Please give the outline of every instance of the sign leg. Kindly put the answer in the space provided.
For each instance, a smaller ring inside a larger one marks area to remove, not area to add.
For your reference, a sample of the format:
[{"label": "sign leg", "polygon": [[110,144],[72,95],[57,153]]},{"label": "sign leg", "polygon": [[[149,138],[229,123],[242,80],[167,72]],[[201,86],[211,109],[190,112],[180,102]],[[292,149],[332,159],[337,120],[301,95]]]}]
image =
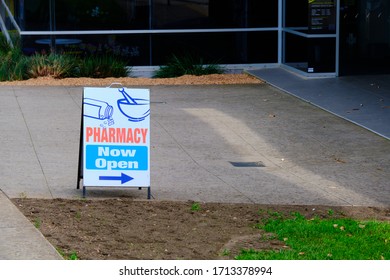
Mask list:
[{"label": "sign leg", "polygon": [[[83,158],[83,123],[84,107],[82,103],[81,115],[80,132],[79,151],[78,168],[77,189],[81,188],[80,187],[80,179],[83,178],[83,164],[82,166]],[[83,93],[83,97],[84,99],[84,95]]]}]

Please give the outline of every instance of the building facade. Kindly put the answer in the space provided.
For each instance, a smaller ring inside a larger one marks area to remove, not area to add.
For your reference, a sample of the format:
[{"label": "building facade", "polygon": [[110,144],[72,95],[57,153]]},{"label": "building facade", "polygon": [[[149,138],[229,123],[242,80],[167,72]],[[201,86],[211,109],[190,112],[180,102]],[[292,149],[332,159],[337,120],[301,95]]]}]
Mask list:
[{"label": "building facade", "polygon": [[390,73],[390,1],[386,0],[109,0],[1,0],[0,10],[2,33],[16,33],[21,36],[24,52],[29,53],[47,51],[51,49],[82,54],[111,53],[121,56],[132,66],[154,66],[163,65],[171,55],[189,55],[201,57],[205,63],[213,63],[235,65],[283,66],[307,75],[340,75]]}]

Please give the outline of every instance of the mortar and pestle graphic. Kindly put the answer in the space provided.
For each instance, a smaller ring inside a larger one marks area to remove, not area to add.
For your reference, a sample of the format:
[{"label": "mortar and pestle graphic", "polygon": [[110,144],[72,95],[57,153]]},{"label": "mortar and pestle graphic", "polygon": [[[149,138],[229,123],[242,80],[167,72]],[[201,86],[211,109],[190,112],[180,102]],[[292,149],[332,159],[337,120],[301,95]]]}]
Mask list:
[{"label": "mortar and pestle graphic", "polygon": [[117,100],[118,107],[122,114],[128,117],[129,121],[135,122],[139,122],[145,120],[150,114],[149,104],[149,100],[145,99],[137,98],[133,98],[127,93],[126,92],[124,88],[120,89],[118,89],[122,94],[124,98],[122,99]]}]

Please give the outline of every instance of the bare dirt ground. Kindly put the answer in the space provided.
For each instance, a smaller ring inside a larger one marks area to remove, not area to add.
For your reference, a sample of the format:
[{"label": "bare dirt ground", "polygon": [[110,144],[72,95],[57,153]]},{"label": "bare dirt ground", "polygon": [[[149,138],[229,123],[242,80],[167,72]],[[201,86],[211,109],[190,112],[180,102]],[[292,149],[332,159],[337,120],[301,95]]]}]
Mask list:
[{"label": "bare dirt ground", "polygon": [[[132,200],[124,198],[97,200],[69,200],[61,199],[49,200],[20,198],[12,200],[30,221],[34,224],[53,245],[66,256],[76,253],[79,259],[146,259],[232,259],[243,249],[253,249],[257,250],[276,249],[285,247],[282,241],[265,237],[269,235],[253,227],[276,211],[288,215],[292,212],[298,212],[309,218],[314,216],[328,217],[331,211],[334,217],[350,217],[362,220],[373,219],[390,221],[390,208],[356,207],[305,206],[204,203],[168,201],[148,201]],[[190,76],[168,79],[126,78],[89,79],[67,79],[57,80],[50,78],[43,78],[13,82],[2,82],[0,85],[53,86],[106,86],[111,83],[118,82],[124,86],[155,85],[236,84],[261,83],[263,82],[246,74],[223,74],[225,75]]]},{"label": "bare dirt ground", "polygon": [[204,260],[211,259],[232,259],[243,249],[265,250],[270,249],[279,249],[285,246],[282,241],[270,238],[264,238],[269,235],[254,227],[258,223],[267,218],[275,212],[282,213],[287,216],[294,212],[299,212],[309,218],[316,216],[330,218],[329,213],[333,213],[332,217],[351,217],[363,220],[372,219],[390,221],[390,209],[366,207],[349,207],[266,205],[242,204],[200,203],[198,208],[195,202],[153,201],[139,201],[122,198],[101,200],[71,200],[57,199],[53,200],[31,199],[14,199],[13,201],[30,221],[38,228],[54,247],[58,248],[67,255],[76,252],[79,258],[94,260],[107,259],[124,260],[139,259],[143,260],[164,259]]}]

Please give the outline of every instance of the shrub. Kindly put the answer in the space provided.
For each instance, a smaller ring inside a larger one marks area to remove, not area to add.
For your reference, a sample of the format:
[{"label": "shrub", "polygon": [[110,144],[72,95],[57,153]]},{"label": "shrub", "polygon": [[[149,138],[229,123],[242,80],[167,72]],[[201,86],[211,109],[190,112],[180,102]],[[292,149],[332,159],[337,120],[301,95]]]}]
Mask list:
[{"label": "shrub", "polygon": [[12,48],[12,47],[9,43],[4,35],[0,34],[0,54],[1,56],[9,52]]},{"label": "shrub", "polygon": [[203,65],[203,58],[196,58],[190,55],[178,56],[172,55],[168,62],[165,66],[161,66],[160,69],[155,72],[154,77],[157,78],[167,78],[178,77],[184,75],[196,75],[196,76],[212,74],[221,74],[224,72],[221,66],[214,63]]},{"label": "shrub", "polygon": [[73,57],[62,54],[52,53],[48,55],[37,54],[31,57],[30,66],[28,72],[29,78],[35,78],[45,76],[51,76],[55,78],[59,78],[74,77],[78,75],[78,67],[77,60]]},{"label": "shrub", "polygon": [[112,55],[90,56],[83,58],[62,54],[53,53],[47,54],[36,54],[30,57],[23,54],[18,38],[13,39],[14,48],[9,43],[4,36],[0,35],[0,81],[8,81],[49,76],[56,78],[77,77],[81,76],[86,77],[100,78],[111,77],[121,77],[128,76],[132,70],[126,66],[126,61],[120,59]]},{"label": "shrub", "polygon": [[126,69],[126,62],[114,56],[108,55],[104,55],[100,56],[90,56],[86,57],[80,61],[80,67],[79,65],[80,72],[80,76],[87,77],[97,78],[114,77],[124,77],[128,76],[131,69]]},{"label": "shrub", "polygon": [[20,49],[16,48],[12,49],[6,52],[3,49],[0,54],[0,58],[1,62],[0,67],[0,81],[5,81],[22,80],[27,78],[27,70],[29,63],[29,59],[21,53]]},{"label": "shrub", "polygon": [[24,56],[21,50],[18,38],[12,38],[14,46],[13,48],[2,34],[0,34],[0,62],[1,60],[0,69],[0,81],[24,80],[27,76],[27,70],[29,62],[28,58]]}]

